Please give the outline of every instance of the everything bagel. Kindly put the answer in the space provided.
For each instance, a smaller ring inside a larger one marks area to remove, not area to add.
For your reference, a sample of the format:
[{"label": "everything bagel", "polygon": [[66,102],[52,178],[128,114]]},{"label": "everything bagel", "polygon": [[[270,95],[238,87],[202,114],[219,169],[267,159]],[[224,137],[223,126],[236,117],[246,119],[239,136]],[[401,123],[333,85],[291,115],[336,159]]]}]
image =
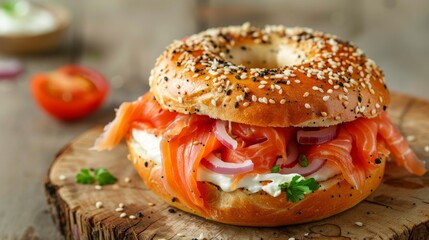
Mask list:
[{"label": "everything bagel", "polygon": [[364,199],[376,189],[382,180],[385,165],[390,152],[397,163],[413,174],[421,176],[426,172],[425,163],[419,160],[385,112],[390,100],[381,70],[355,46],[330,35],[308,29],[271,26],[262,29],[245,25],[211,29],[172,43],[158,59],[149,79],[151,90],[135,101],[123,103],[116,112],[116,118],[106,126],[104,131],[93,147],[98,150],[111,149],[125,137],[130,153],[129,158],[149,189],[173,206],[211,220],[231,224],[251,226],[274,226],[301,223],[325,218],[352,207]]}]

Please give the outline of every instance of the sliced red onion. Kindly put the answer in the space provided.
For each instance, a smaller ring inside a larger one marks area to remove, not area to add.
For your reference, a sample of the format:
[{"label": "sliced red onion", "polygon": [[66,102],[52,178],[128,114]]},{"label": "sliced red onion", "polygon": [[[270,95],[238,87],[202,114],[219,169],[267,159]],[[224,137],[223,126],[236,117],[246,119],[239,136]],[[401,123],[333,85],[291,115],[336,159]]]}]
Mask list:
[{"label": "sliced red onion", "polygon": [[237,148],[238,144],[236,140],[234,139],[227,133],[226,128],[226,123],[225,121],[217,120],[214,125],[214,132],[216,136],[217,139],[225,146],[230,149],[234,150]]},{"label": "sliced red onion", "polygon": [[220,174],[237,174],[249,172],[253,170],[254,166],[253,162],[251,160],[247,160],[242,163],[233,163],[225,162],[220,159],[213,154],[208,155],[208,156],[201,160],[201,164],[210,170]]},{"label": "sliced red onion", "polygon": [[298,143],[305,145],[312,145],[324,143],[336,137],[337,131],[338,126],[330,126],[332,127],[328,127],[317,130],[299,130],[297,133],[297,139]]},{"label": "sliced red onion", "polygon": [[290,140],[287,146],[287,158],[286,162],[283,162],[283,158],[278,158],[276,165],[280,165],[281,168],[290,168],[297,164],[298,156],[298,148],[297,144],[294,140]]},{"label": "sliced red onion", "polygon": [[0,79],[12,79],[18,77],[23,71],[24,70],[23,66],[21,62],[15,59],[0,59]]},{"label": "sliced red onion", "polygon": [[316,159],[309,161],[309,165],[306,167],[302,167],[298,164],[291,168],[282,168],[280,171],[281,174],[291,174],[295,173],[305,177],[312,174],[317,171],[325,164],[326,160],[324,159]]}]

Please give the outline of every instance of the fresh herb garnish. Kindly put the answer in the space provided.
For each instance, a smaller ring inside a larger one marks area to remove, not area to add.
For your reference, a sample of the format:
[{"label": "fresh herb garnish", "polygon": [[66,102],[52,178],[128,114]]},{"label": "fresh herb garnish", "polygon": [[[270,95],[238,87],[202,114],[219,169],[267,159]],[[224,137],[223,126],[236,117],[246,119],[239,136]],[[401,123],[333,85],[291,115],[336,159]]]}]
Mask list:
[{"label": "fresh herb garnish", "polygon": [[276,164],[278,165],[274,165],[271,170],[272,173],[279,173],[280,169],[280,165]]},{"label": "fresh herb garnish", "polygon": [[81,169],[81,170],[76,176],[76,182],[82,184],[90,184],[94,183],[95,179],[91,174],[89,170],[84,168],[85,169]]},{"label": "fresh herb garnish", "polygon": [[300,154],[298,160],[299,165],[302,167],[307,167],[309,164],[307,157],[303,154]]},{"label": "fresh herb garnish", "polygon": [[114,176],[105,169],[104,168],[100,168],[100,169],[95,170],[95,178],[98,183],[98,184],[102,186],[102,185],[111,184],[115,183],[117,180]]},{"label": "fresh herb garnish", "polygon": [[303,179],[299,180],[301,177],[297,175],[293,177],[291,182],[289,183],[284,183],[279,185],[280,189],[286,193],[286,198],[288,201],[297,202],[303,199],[305,194],[308,194],[320,188],[320,186],[317,181],[313,178]]},{"label": "fresh herb garnish", "polygon": [[116,182],[117,180],[112,174],[105,169],[103,168],[98,169],[94,170],[95,169],[88,170],[90,169],[83,168],[76,176],[76,182],[82,184],[92,184],[95,182],[100,185],[112,184]]}]

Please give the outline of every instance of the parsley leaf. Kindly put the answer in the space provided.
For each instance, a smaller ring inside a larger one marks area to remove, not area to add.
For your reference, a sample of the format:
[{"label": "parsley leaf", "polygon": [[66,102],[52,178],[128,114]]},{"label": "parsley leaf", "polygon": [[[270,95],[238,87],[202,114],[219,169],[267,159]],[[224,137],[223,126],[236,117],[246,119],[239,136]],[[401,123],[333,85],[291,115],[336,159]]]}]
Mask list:
[{"label": "parsley leaf", "polygon": [[107,170],[103,168],[97,169],[98,170],[82,168],[80,172],[76,175],[76,182],[82,184],[92,184],[96,182],[100,185],[112,184],[116,182],[118,180]]},{"label": "parsley leaf", "polygon": [[303,154],[300,154],[298,160],[299,165],[302,167],[307,167],[309,164],[307,157]]},{"label": "parsley leaf", "polygon": [[278,165],[274,165],[271,170],[272,173],[279,173],[280,169],[280,165],[276,164]]},{"label": "parsley leaf", "polygon": [[115,183],[117,180],[112,174],[105,169],[104,168],[100,168],[100,169],[95,170],[95,178],[98,183],[98,184],[102,186],[102,185],[111,184]]},{"label": "parsley leaf", "polygon": [[303,199],[305,194],[308,194],[320,188],[320,186],[314,178],[302,179],[299,182],[300,176],[294,176],[291,182],[289,183],[283,183],[278,186],[286,193],[286,199],[295,203]]},{"label": "parsley leaf", "polygon": [[84,168],[76,175],[76,182],[82,184],[90,184],[94,183],[95,179],[91,174],[89,170]]}]

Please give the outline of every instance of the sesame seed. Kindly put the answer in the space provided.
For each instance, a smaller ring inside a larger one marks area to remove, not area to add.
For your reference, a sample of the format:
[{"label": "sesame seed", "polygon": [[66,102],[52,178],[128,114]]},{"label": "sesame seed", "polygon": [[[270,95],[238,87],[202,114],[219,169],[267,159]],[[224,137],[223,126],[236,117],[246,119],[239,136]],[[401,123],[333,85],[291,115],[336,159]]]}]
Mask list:
[{"label": "sesame seed", "polygon": [[201,234],[197,237],[197,240],[205,240],[204,234],[203,233],[199,233]]},{"label": "sesame seed", "polygon": [[127,184],[128,183],[132,180],[128,177],[125,177],[124,180]]},{"label": "sesame seed", "polygon": [[376,113],[376,109],[372,109],[371,112],[372,115],[375,115]]},{"label": "sesame seed", "polygon": [[124,209],[120,207],[119,207],[115,209],[116,212],[120,212],[124,211]]},{"label": "sesame seed", "polygon": [[306,102],[304,106],[306,107],[304,108],[310,109],[311,107],[311,105],[307,103]]},{"label": "sesame seed", "polygon": [[119,203],[118,206],[120,208],[124,208],[125,206],[125,204],[123,203]]},{"label": "sesame seed", "polygon": [[324,96],[323,99],[323,101],[328,101],[330,97],[331,96]]},{"label": "sesame seed", "polygon": [[286,102],[286,100],[285,99],[281,99],[280,102],[280,104],[285,104]]},{"label": "sesame seed", "polygon": [[327,113],[325,112],[321,112],[321,115],[324,117],[328,116],[327,115]]},{"label": "sesame seed", "polygon": [[96,190],[102,190],[103,187],[100,185],[95,185],[94,188]]},{"label": "sesame seed", "polygon": [[182,97],[179,96],[178,98],[178,102],[181,103],[183,103],[183,101]]},{"label": "sesame seed", "polygon": [[416,138],[414,135],[408,135],[406,138],[407,141],[410,142],[414,141]]},{"label": "sesame seed", "polygon": [[375,106],[376,108],[380,108],[380,104],[376,103]]},{"label": "sesame seed", "polygon": [[294,237],[290,237],[290,238],[287,239],[289,240],[295,240],[295,238]]},{"label": "sesame seed", "polygon": [[155,206],[155,203],[150,202],[149,201],[148,206]]},{"label": "sesame seed", "polygon": [[60,175],[59,178],[59,180],[63,181],[67,179],[68,178],[64,175]]},{"label": "sesame seed", "polygon": [[193,142],[193,145],[198,145],[200,142],[196,140],[196,141]]},{"label": "sesame seed", "polygon": [[305,97],[309,96],[309,92],[305,92],[303,95],[303,97]]},{"label": "sesame seed", "polygon": [[355,222],[355,226],[356,225],[360,227],[364,226],[363,225],[363,223],[358,221],[359,222]]},{"label": "sesame seed", "polygon": [[339,121],[341,119],[340,116],[336,116],[334,119],[337,121]]},{"label": "sesame seed", "polygon": [[275,104],[275,100],[271,99],[269,99],[269,103],[274,104]]},{"label": "sesame seed", "polygon": [[261,89],[265,87],[265,85],[259,85],[258,88]]},{"label": "sesame seed", "polygon": [[301,81],[297,79],[293,81],[296,83],[301,83]]},{"label": "sesame seed", "polygon": [[217,106],[216,100],[214,98],[213,100],[212,98],[211,103],[213,106]]},{"label": "sesame seed", "polygon": [[122,213],[118,216],[121,218],[124,218],[128,215],[126,213]]},{"label": "sesame seed", "polygon": [[185,234],[181,233],[178,233],[177,236],[180,237],[185,237]]},{"label": "sesame seed", "polygon": [[426,152],[429,152],[429,145],[426,145],[424,148],[425,153]]},{"label": "sesame seed", "polygon": [[315,86],[313,86],[312,89],[316,91],[320,90],[319,89],[319,87]]},{"label": "sesame seed", "polygon": [[257,101],[257,97],[254,95],[252,95],[252,101],[255,102]]},{"label": "sesame seed", "polygon": [[129,219],[136,219],[136,216],[132,215],[131,216],[130,214]]},{"label": "sesame seed", "polygon": [[248,102],[244,102],[243,105],[245,107],[249,106],[250,103]]},{"label": "sesame seed", "polygon": [[333,93],[333,90],[332,89],[328,89],[327,92],[329,94]]},{"label": "sesame seed", "polygon": [[97,207],[95,208],[99,208],[98,209],[103,207],[103,203],[101,201],[97,201],[95,205]]}]

